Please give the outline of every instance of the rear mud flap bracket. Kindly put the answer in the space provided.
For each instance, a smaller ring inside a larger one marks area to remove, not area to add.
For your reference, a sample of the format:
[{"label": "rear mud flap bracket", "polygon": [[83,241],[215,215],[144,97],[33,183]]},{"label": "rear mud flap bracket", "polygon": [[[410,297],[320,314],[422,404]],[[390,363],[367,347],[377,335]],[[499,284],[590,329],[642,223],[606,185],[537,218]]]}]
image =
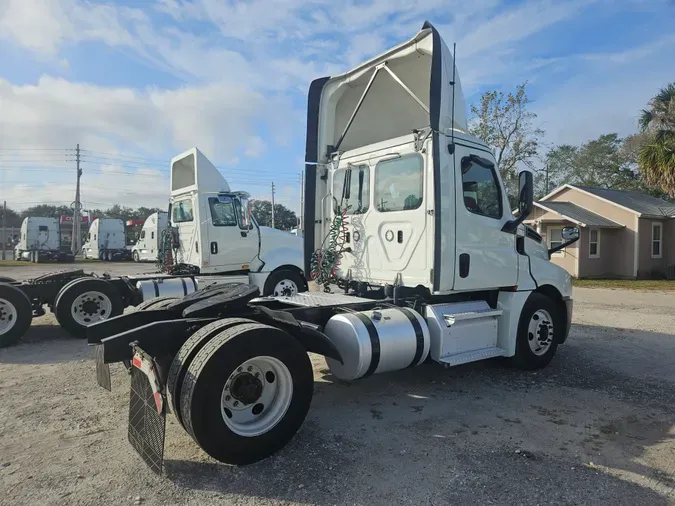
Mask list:
[{"label": "rear mud flap bracket", "polygon": [[110,373],[109,364],[104,363],[104,351],[102,345],[95,345],[95,352],[96,374],[98,385],[107,390],[111,392],[111,377]]}]

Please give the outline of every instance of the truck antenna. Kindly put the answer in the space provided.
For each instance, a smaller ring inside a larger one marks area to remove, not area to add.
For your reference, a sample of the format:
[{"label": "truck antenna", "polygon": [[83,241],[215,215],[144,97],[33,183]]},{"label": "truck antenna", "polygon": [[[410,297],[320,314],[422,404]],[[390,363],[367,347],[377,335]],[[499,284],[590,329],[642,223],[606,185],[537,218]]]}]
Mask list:
[{"label": "truck antenna", "polygon": [[451,124],[451,143],[449,149],[450,154],[454,154],[455,148],[454,138],[455,122],[455,94],[456,72],[456,41],[453,44],[453,74],[451,83],[452,87],[452,101]]}]

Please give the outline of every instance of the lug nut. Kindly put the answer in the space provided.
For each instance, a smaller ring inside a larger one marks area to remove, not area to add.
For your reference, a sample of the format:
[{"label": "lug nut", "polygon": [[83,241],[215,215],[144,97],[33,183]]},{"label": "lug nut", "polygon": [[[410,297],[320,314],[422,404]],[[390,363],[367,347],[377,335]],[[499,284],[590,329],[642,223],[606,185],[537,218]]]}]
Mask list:
[{"label": "lug nut", "polygon": [[243,368],[241,367],[240,366],[237,370],[238,372],[242,372]]},{"label": "lug nut", "polygon": [[238,401],[234,401],[233,405],[236,407],[240,404],[239,403]]},{"label": "lug nut", "polygon": [[227,395],[225,398],[226,401],[230,401],[231,400],[231,396]]},{"label": "lug nut", "polygon": [[253,370],[252,366],[248,366],[247,371],[250,372]]}]

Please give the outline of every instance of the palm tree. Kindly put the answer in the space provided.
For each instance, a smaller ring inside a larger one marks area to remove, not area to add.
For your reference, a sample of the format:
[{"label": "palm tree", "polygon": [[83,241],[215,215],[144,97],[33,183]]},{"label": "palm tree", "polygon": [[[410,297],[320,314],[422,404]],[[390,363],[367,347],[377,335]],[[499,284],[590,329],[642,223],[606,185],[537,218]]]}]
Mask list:
[{"label": "palm tree", "polygon": [[640,150],[638,159],[639,167],[648,184],[659,187],[675,198],[675,81],[659,91],[657,95],[650,100],[648,109],[643,110],[639,119],[639,127],[645,137],[645,142]]}]

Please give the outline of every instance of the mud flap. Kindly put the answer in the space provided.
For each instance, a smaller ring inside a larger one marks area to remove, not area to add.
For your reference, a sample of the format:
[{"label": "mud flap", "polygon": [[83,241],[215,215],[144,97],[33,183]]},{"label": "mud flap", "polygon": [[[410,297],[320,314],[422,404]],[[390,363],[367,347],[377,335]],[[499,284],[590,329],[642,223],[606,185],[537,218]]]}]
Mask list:
[{"label": "mud flap", "polygon": [[98,385],[107,390],[111,392],[111,379],[109,365],[104,363],[104,351],[102,345],[96,345],[95,348],[96,376]]},{"label": "mud flap", "polygon": [[165,434],[165,413],[164,402],[159,410],[150,379],[143,370],[134,363],[131,369],[131,380],[128,435],[128,439],[133,448],[137,451],[145,463],[156,473],[161,474],[163,467],[163,458]]}]

